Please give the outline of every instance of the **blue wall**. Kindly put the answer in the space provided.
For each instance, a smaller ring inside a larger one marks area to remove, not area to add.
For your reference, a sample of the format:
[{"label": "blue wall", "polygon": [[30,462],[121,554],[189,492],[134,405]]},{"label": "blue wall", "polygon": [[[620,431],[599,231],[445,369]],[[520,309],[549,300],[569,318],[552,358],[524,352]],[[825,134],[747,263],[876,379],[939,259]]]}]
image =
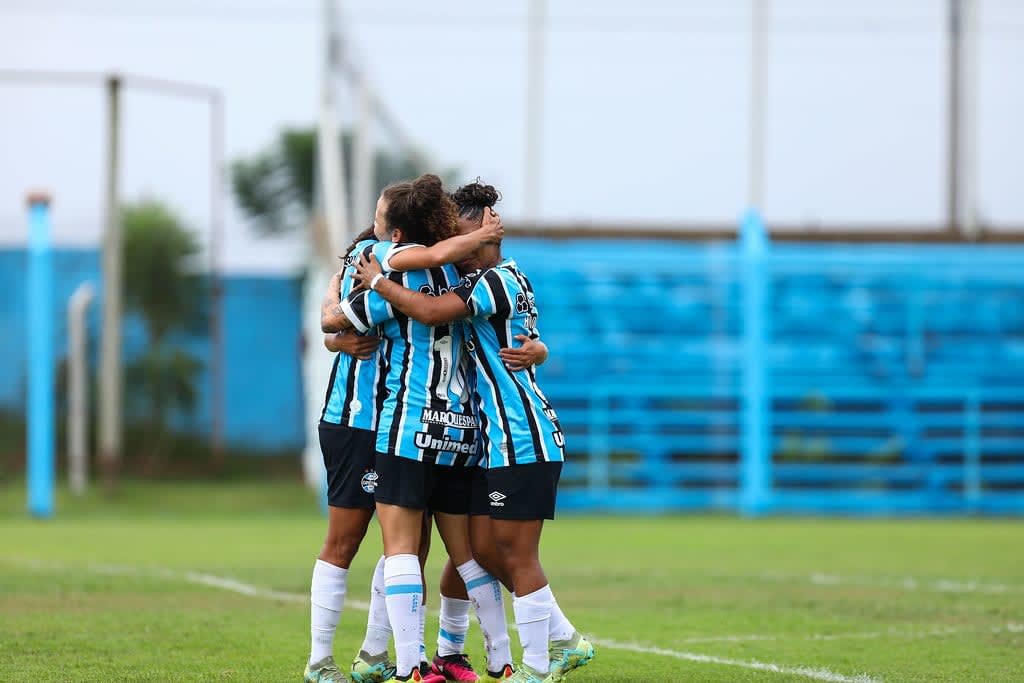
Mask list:
[{"label": "blue wall", "polygon": [[[225,388],[229,403],[225,412],[225,440],[231,446],[259,452],[301,448],[304,438],[300,354],[301,332],[300,309],[300,282],[294,278],[233,276],[224,281]],[[0,330],[0,358],[0,409],[19,413],[24,411],[26,384],[26,253],[21,250],[0,250]],[[59,249],[54,255],[56,297],[52,312],[57,323],[56,352],[61,359],[67,355],[67,300],[81,282],[92,282],[97,291],[89,316],[89,344],[95,370],[102,295],[99,252],[92,250]],[[204,336],[178,338],[177,342],[203,360],[199,397],[192,415],[175,416],[174,422],[179,429],[207,435],[210,427],[209,340]],[[127,360],[138,355],[146,343],[144,327],[136,317],[128,317],[124,326],[124,353]]]}]

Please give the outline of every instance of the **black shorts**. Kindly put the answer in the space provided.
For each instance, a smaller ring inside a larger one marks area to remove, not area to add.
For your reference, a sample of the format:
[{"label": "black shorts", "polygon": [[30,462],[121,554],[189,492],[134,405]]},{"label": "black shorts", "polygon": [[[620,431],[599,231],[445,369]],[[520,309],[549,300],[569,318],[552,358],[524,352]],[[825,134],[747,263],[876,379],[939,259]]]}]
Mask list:
[{"label": "black shorts", "polygon": [[375,468],[375,445],[376,437],[373,431],[352,428],[345,425],[321,422],[318,429],[320,444],[327,473],[328,505],[335,507],[374,510],[374,491],[377,479]]},{"label": "black shorts", "polygon": [[492,510],[488,496],[490,491],[487,480],[487,469],[480,467],[472,467],[472,476],[469,514],[473,515],[490,516]]},{"label": "black shorts", "polygon": [[424,462],[377,452],[376,457],[377,485],[375,496],[377,502],[413,509],[454,514],[467,514],[469,510],[473,468],[466,467],[438,465],[431,462]]},{"label": "black shorts", "polygon": [[491,519],[527,520],[554,519],[558,483],[563,462],[536,462],[526,464],[486,469],[487,496]]}]

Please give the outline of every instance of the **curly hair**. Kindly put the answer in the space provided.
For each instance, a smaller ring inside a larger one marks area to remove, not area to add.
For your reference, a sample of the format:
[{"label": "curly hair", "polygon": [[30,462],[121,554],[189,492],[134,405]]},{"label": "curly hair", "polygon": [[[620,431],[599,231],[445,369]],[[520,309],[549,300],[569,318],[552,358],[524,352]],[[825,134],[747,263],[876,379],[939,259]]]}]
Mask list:
[{"label": "curly hair", "polygon": [[479,220],[483,215],[484,209],[492,207],[501,200],[501,195],[493,185],[484,185],[478,177],[474,182],[466,184],[451,193],[451,198],[458,207],[458,216],[472,220]]},{"label": "curly hair", "polygon": [[412,242],[428,246],[457,234],[457,210],[454,203],[444,190],[440,178],[432,174],[425,174],[411,181],[400,182],[387,187],[382,194],[387,204],[384,216],[386,222],[390,229],[401,229],[406,242]]}]

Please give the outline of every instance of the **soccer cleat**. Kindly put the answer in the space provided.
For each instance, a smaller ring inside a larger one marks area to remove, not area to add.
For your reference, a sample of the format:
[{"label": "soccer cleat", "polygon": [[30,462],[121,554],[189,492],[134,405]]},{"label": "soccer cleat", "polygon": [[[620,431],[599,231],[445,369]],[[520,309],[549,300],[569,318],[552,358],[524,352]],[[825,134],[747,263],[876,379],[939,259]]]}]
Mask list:
[{"label": "soccer cleat", "polygon": [[487,669],[485,676],[480,679],[483,683],[501,683],[506,680],[511,679],[515,671],[514,667],[510,664],[507,664],[496,672],[493,672]]},{"label": "soccer cleat", "polygon": [[307,664],[304,672],[303,683],[349,683],[349,679],[342,674],[336,665],[332,656],[328,656],[313,664]]},{"label": "soccer cleat", "polygon": [[422,662],[419,668],[412,669],[409,675],[403,677],[399,676],[394,677],[396,681],[409,681],[419,683],[445,683],[445,677],[432,672],[429,664]]},{"label": "soccer cleat", "polygon": [[595,654],[592,644],[584,638],[577,631],[568,640],[552,641],[549,646],[549,670],[552,676],[552,681],[562,681],[568,673],[589,663]]},{"label": "soccer cleat", "polygon": [[354,683],[382,683],[394,677],[395,673],[395,665],[390,661],[386,650],[378,655],[371,655],[364,650],[360,650],[359,654],[353,661],[350,673],[350,677]]},{"label": "soccer cleat", "polygon": [[553,673],[539,671],[530,667],[524,663],[520,663],[510,678],[506,679],[509,683],[552,683],[560,679],[555,678]]},{"label": "soccer cleat", "polygon": [[469,660],[465,654],[456,654],[441,656],[436,654],[433,660],[432,667],[432,673],[443,676],[445,681],[450,682],[475,682],[480,680],[479,676],[475,673]]}]

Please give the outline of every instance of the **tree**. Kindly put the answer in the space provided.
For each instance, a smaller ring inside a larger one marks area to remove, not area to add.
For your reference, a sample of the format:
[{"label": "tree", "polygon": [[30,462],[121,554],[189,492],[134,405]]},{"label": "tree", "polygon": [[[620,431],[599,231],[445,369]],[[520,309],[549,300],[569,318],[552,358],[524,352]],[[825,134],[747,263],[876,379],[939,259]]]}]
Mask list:
[{"label": "tree", "polygon": [[152,457],[157,457],[168,430],[167,417],[173,411],[191,412],[195,404],[197,377],[203,366],[200,360],[172,344],[172,334],[182,332],[199,332],[205,329],[205,287],[194,262],[201,250],[195,236],[167,206],[155,200],[145,200],[123,207],[125,301],[126,309],[141,316],[146,329],[147,341],[146,351],[125,368],[130,401],[147,424],[148,449]]},{"label": "tree", "polygon": [[[309,227],[312,221],[314,200],[316,195],[317,133],[314,128],[284,129],[274,144],[250,157],[237,160],[232,164],[232,184],[235,198],[257,233],[265,235],[279,234]],[[374,192],[392,183],[415,177],[427,171],[421,164],[406,156],[395,155],[382,150],[376,150],[374,164]],[[352,197],[352,160],[353,139],[351,133],[341,134],[342,157],[345,168],[347,196]],[[368,224],[372,216],[355,218]]]}]

